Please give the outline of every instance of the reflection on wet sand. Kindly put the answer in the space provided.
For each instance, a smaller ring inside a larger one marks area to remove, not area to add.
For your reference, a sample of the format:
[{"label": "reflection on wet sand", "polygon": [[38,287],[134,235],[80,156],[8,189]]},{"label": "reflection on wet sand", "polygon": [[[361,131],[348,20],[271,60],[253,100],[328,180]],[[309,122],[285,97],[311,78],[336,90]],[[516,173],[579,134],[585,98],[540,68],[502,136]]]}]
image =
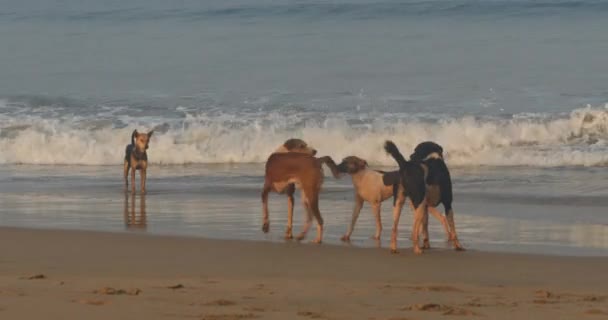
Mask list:
[{"label": "reflection on wet sand", "polygon": [[145,194],[141,194],[139,198],[140,199],[139,206],[139,214],[136,213],[136,197],[135,193],[125,193],[124,208],[124,220],[126,229],[135,230],[146,230],[147,225],[146,214],[146,198]]}]

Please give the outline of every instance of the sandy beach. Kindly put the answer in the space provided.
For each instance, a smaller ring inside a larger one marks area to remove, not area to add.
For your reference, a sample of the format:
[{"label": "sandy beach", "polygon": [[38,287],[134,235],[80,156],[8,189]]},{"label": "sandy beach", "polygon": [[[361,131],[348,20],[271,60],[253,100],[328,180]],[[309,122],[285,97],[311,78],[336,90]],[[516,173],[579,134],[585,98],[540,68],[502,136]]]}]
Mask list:
[{"label": "sandy beach", "polygon": [[480,252],[472,250],[461,252],[439,249],[430,250],[421,256],[414,256],[407,247],[397,255],[390,255],[386,249],[355,248],[292,242],[283,243],[219,240],[94,232],[0,228],[0,318],[5,319],[259,319],[434,319],[451,317],[501,319],[545,319],[606,318],[608,314],[608,257],[566,257]]}]

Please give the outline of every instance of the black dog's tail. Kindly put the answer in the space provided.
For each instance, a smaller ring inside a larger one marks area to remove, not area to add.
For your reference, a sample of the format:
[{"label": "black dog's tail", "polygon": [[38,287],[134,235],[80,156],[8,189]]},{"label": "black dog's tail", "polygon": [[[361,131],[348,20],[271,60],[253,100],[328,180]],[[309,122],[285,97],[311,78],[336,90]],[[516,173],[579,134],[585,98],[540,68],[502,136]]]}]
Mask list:
[{"label": "black dog's tail", "polygon": [[329,167],[332,173],[332,174],[335,178],[339,178],[340,176],[340,172],[336,164],[331,157],[327,156],[325,156],[317,159],[318,162],[322,164],[324,163],[325,164]]},{"label": "black dog's tail", "polygon": [[397,147],[392,141],[388,140],[385,143],[384,147],[385,151],[391,155],[396,161],[401,169],[405,169],[406,165],[407,167],[407,162]]}]

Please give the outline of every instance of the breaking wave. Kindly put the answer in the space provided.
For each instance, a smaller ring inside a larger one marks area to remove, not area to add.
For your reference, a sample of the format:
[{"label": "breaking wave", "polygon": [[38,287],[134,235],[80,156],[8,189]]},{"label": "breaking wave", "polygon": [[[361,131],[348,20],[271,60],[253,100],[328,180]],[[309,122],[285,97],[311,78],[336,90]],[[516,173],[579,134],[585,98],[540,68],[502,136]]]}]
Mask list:
[{"label": "breaking wave", "polygon": [[209,163],[249,163],[264,162],[272,151],[285,140],[291,137],[300,137],[319,150],[319,154],[332,156],[337,159],[350,155],[357,155],[376,165],[394,165],[394,161],[383,152],[382,145],[386,139],[392,139],[406,155],[420,142],[428,140],[436,141],[444,147],[447,161],[453,166],[532,166],[543,167],[566,166],[608,166],[608,106],[596,108],[589,107],[576,109],[568,114],[557,115],[537,114],[519,114],[505,118],[452,117],[439,120],[404,114],[382,114],[352,115],[337,113],[249,113],[243,114],[201,113],[167,120],[161,117],[144,118],[106,115],[79,117],[67,115],[54,117],[26,114],[3,114],[0,118],[0,164],[40,164],[113,165],[121,164],[125,147],[130,141],[130,134],[135,127],[142,131],[156,129],[148,151],[152,163],[166,165]]}]

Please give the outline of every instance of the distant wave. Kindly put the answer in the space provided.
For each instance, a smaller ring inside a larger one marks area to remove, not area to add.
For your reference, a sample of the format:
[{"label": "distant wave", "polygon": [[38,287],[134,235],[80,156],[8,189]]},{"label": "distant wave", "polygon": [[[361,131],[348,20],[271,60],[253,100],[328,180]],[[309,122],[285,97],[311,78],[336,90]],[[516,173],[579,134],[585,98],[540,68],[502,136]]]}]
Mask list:
[{"label": "distant wave", "polygon": [[149,151],[151,163],[157,164],[230,163],[247,163],[264,162],[272,151],[287,138],[300,137],[316,147],[321,155],[329,155],[337,159],[350,155],[357,155],[376,165],[394,165],[394,161],[382,151],[383,140],[392,139],[406,154],[422,141],[433,140],[443,145],[450,166],[532,166],[541,167],[564,166],[608,166],[608,107],[593,108],[588,107],[574,110],[566,115],[519,114],[507,119],[491,118],[455,117],[432,121],[404,114],[350,118],[345,114],[306,113],[282,114],[273,112],[253,114],[197,114],[171,120],[161,117],[131,117],[99,114],[95,116],[74,116],[71,111],[59,117],[26,113],[0,114],[0,164],[50,164],[113,165],[120,164],[132,130],[137,127],[142,131],[156,128]]},{"label": "distant wave", "polygon": [[67,2],[63,6],[47,7],[43,6],[43,10],[19,9],[0,12],[0,19],[27,20],[108,21],[169,20],[191,21],[218,18],[234,18],[243,19],[259,17],[263,18],[300,17],[310,19],[320,19],[340,17],[358,19],[374,19],[426,15],[492,15],[499,16],[540,15],[579,12],[595,12],[608,10],[608,2],[601,0],[541,0],[537,1],[523,0],[416,0],[404,1],[388,0],[372,1],[352,0],[330,1],[221,1],[199,2],[195,1],[178,4],[167,2],[171,5],[140,0],[117,2],[109,6],[87,6],[79,1]]}]

